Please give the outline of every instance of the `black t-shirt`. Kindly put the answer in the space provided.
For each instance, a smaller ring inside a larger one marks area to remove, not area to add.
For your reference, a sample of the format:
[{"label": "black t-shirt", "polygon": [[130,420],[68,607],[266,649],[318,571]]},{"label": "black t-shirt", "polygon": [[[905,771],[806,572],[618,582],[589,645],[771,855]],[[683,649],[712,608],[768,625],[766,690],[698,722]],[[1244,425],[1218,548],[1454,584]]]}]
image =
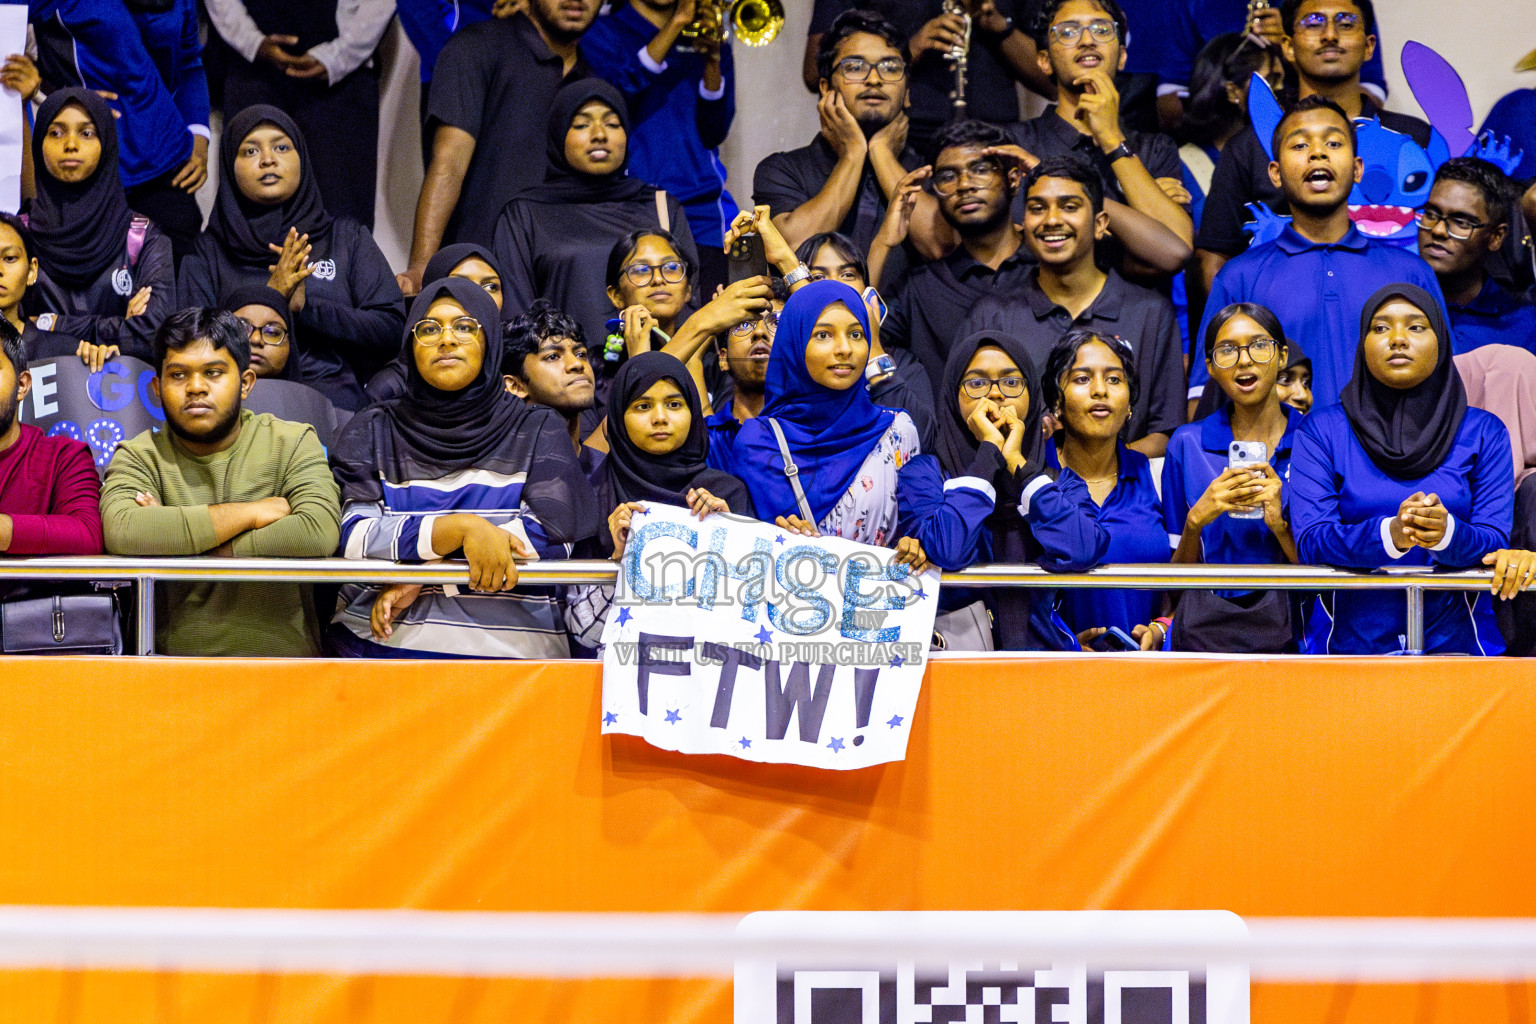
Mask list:
[{"label": "black t-shirt", "polygon": [[[1212,177],[1196,239],[1196,247],[1231,257],[1248,249],[1249,239],[1242,227],[1253,219],[1245,207],[1252,202],[1262,202],[1278,215],[1288,215],[1288,207],[1279,190],[1271,183],[1268,172],[1270,158],[1253,128],[1248,126],[1234,136],[1222,153]],[[1422,147],[1430,140],[1430,126],[1418,118],[1390,111],[1382,111],[1377,115],[1382,126],[1411,138]]]},{"label": "black t-shirt", "polygon": [[476,147],[442,243],[468,242],[489,245],[499,213],[516,192],[543,181],[548,118],[553,98],[563,84],[590,75],[589,66],[579,57],[569,76],[563,73],[563,60],[549,49],[532,23],[524,14],[505,19],[493,18],[464,27],[450,37],[439,55],[430,89],[427,116],[433,132],[438,123],[458,128],[475,137]]},{"label": "black t-shirt", "polygon": [[[967,58],[967,116],[1001,125],[1018,122],[1018,100],[1013,77],[997,50],[999,41],[973,26],[971,46]],[[911,105],[908,114],[919,136],[927,135],[951,120],[953,108],[950,95],[954,82],[953,65],[940,54],[928,51],[909,70],[909,90]],[[809,34],[825,34],[838,14],[852,8],[876,10],[910,36],[942,12],[942,0],[816,0]],[[1019,30],[1028,31],[1027,12],[1035,6],[1034,0],[993,0],[1001,15],[1014,19]]]},{"label": "black t-shirt", "polygon": [[[791,212],[815,197],[825,185],[837,163],[836,153],[822,135],[818,134],[806,147],[772,154],[761,161],[754,174],[753,204],[769,206],[773,216]],[[857,197],[837,230],[853,239],[866,255],[885,217],[888,203],[873,168],[866,159]],[[911,261],[905,247],[891,252],[883,272],[884,280],[898,281]],[[900,155],[899,162],[908,171],[920,166],[925,161],[909,146]]]}]

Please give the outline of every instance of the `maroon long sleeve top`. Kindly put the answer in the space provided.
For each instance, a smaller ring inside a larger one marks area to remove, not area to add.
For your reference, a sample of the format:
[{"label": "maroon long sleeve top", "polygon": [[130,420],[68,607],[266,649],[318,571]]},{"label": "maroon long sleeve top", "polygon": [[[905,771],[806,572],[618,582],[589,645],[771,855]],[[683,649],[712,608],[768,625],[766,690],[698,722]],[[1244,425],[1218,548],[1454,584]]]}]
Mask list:
[{"label": "maroon long sleeve top", "polygon": [[104,551],[99,503],[100,483],[87,445],[64,437],[48,437],[36,426],[22,424],[18,441],[0,454],[0,512],[12,519],[12,540],[7,553],[18,555],[98,555]]}]

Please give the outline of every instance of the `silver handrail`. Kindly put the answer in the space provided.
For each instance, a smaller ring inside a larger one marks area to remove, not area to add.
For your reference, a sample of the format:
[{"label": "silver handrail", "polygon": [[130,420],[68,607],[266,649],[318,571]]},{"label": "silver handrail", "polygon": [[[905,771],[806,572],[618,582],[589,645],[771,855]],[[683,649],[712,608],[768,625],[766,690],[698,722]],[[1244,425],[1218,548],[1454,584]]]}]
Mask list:
[{"label": "silver handrail", "polygon": [[[962,571],[942,573],[942,582],[950,586],[1107,589],[1404,590],[1407,603],[1406,639],[1411,653],[1423,650],[1423,594],[1425,590],[1485,591],[1491,588],[1492,573],[1485,570],[1443,572],[1422,568],[1392,568],[1363,572],[1299,565],[1173,565],[1166,564],[1106,565],[1081,573],[1053,573],[1029,564],[976,565]],[[130,583],[138,597],[138,654],[153,654],[153,589],[156,582],[233,582],[469,584],[465,563],[406,564],[357,559],[151,558],[95,556],[0,559],[0,580],[62,580]],[[617,566],[607,559],[520,562],[519,583],[526,585],[585,585],[613,583]]]}]

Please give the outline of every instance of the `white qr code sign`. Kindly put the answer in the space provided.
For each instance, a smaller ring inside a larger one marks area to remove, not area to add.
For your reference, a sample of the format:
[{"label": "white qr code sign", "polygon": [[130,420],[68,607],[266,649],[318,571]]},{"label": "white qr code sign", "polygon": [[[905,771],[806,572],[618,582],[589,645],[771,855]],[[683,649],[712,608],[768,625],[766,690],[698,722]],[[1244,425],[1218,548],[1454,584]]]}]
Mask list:
[{"label": "white qr code sign", "polygon": [[[966,911],[962,912],[761,912],[744,918],[737,932],[745,938],[781,943],[787,949],[808,938],[888,945],[896,938],[943,950],[946,938],[1005,949],[1011,944],[1033,951],[1031,959],[986,961],[961,959],[797,965],[791,960],[738,960],[735,971],[735,1024],[1184,1024],[1249,1024],[1249,971],[1238,961],[1181,965],[1101,962],[1082,954],[1085,944],[1145,948],[1169,941],[1187,945],[1242,943],[1248,932],[1240,917],[1224,911]],[[1071,947],[1071,954],[1041,956],[1055,942]]]}]

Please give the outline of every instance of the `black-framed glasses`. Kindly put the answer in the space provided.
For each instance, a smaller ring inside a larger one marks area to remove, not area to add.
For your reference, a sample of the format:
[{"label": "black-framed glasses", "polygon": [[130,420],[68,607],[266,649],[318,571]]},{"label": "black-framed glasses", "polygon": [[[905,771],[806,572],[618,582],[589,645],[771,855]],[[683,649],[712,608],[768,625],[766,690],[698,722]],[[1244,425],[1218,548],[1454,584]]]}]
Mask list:
[{"label": "black-framed glasses", "polygon": [[1096,19],[1083,26],[1076,22],[1065,22],[1051,27],[1048,34],[1064,46],[1072,46],[1077,44],[1085,30],[1095,42],[1107,43],[1118,36],[1116,25],[1113,21],[1105,19]]},{"label": "black-framed glasses", "polygon": [[901,80],[906,75],[906,62],[897,57],[888,57],[872,63],[861,57],[847,57],[837,62],[833,69],[835,73],[841,73],[845,80],[855,83],[861,83],[868,79],[873,69],[882,82],[895,82]]},{"label": "black-framed glasses", "polygon": [[1418,225],[1432,231],[1443,222],[1450,237],[1457,240],[1466,240],[1479,229],[1489,226],[1487,222],[1482,222],[1460,214],[1446,214],[1428,205],[1415,211],[1415,219]]},{"label": "black-framed glasses", "polygon": [[457,342],[466,343],[473,339],[481,329],[481,323],[472,317],[462,316],[445,325],[436,320],[426,319],[419,321],[411,330],[417,344],[423,347],[429,347],[441,343],[447,335],[451,335]]},{"label": "black-framed glasses", "polygon": [[731,327],[730,333],[737,336],[746,336],[754,333],[759,323],[763,324],[767,332],[771,337],[776,331],[779,320],[778,315],[772,311],[764,312],[761,317],[743,321]]},{"label": "black-framed glasses", "polygon": [[1273,360],[1279,348],[1274,339],[1260,338],[1246,344],[1240,345],[1229,342],[1220,342],[1214,346],[1212,353],[1212,362],[1216,367],[1226,369],[1236,366],[1241,360],[1242,353],[1246,352],[1254,364],[1267,364]]},{"label": "black-framed glasses", "polygon": [[265,347],[279,347],[287,343],[288,332],[285,326],[279,323],[269,323],[259,327],[244,318],[235,318],[243,325],[252,344],[259,344]]},{"label": "black-framed glasses", "polygon": [[623,272],[633,286],[642,287],[651,283],[657,273],[665,283],[679,283],[685,279],[687,271],[686,264],[679,260],[667,260],[657,266],[643,263],[633,263],[623,267]]},{"label": "black-framed glasses", "polygon": [[[1314,12],[1298,18],[1295,24],[1298,30],[1313,33],[1320,33],[1325,29],[1330,20],[1329,14],[1322,12]],[[1339,11],[1335,13],[1331,20],[1339,32],[1351,32],[1361,27],[1363,23],[1360,13]]]},{"label": "black-framed glasses", "polygon": [[995,387],[1004,398],[1017,398],[1024,394],[1027,386],[1025,379],[1021,377],[1009,376],[996,379],[980,377],[967,378],[961,382],[961,388],[970,398],[978,400],[985,398]]},{"label": "black-framed glasses", "polygon": [[963,178],[968,179],[979,188],[991,187],[1002,175],[1002,164],[991,158],[980,158],[963,167],[944,167],[935,169],[929,179],[929,184],[933,192],[941,196],[947,197],[956,193],[961,186]]}]

